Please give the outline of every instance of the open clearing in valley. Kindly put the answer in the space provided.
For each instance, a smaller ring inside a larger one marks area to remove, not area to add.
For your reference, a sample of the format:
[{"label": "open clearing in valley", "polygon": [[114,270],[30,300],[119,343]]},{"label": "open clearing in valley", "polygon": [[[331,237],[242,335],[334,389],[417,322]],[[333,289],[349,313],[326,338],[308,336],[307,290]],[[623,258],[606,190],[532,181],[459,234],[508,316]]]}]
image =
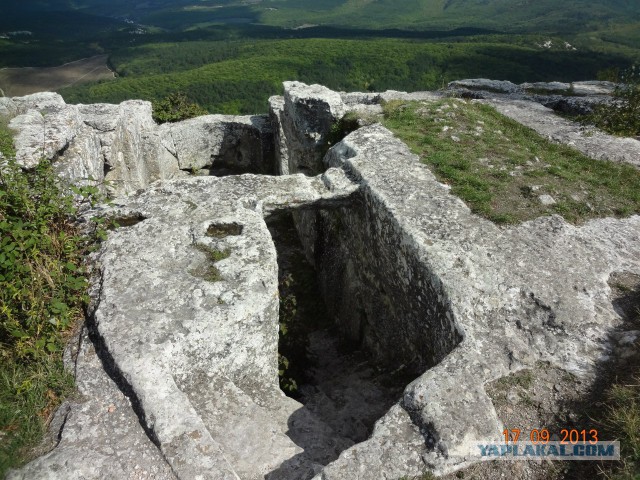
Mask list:
[{"label": "open clearing in valley", "polygon": [[56,91],[67,86],[94,81],[114,78],[114,74],[107,66],[107,55],[99,55],[54,67],[38,68],[34,67],[14,68],[5,68],[0,70],[0,96],[21,96],[42,91]]}]

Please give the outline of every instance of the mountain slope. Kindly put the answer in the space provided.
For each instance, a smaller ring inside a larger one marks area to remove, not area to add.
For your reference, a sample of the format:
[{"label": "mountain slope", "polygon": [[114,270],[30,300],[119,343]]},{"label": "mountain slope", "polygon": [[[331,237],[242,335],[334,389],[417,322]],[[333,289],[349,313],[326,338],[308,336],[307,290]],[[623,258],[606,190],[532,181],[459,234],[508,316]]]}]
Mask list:
[{"label": "mountain slope", "polygon": [[254,8],[262,10],[262,22],[292,27],[306,23],[316,23],[385,28],[434,28],[472,26],[498,29],[508,31],[566,31],[602,25],[610,21],[624,22],[640,20],[640,7],[636,1],[626,0],[566,0],[559,2],[552,0],[402,0],[347,0],[326,2],[324,8],[320,9],[310,0],[264,0]]},{"label": "mountain slope", "polygon": [[403,28],[420,29],[429,28],[450,29],[460,27],[482,27],[505,31],[575,33],[588,28],[600,29],[610,22],[619,23],[640,22],[640,5],[637,0],[520,0],[325,0],[255,0],[251,2],[244,0],[149,0],[145,2],[131,2],[127,0],[25,0],[0,7],[0,13],[67,11],[73,10],[87,14],[109,17],[128,17],[138,22],[169,29],[195,28],[213,23],[240,23],[247,22],[281,26],[290,28],[310,24],[336,25],[363,28]]}]

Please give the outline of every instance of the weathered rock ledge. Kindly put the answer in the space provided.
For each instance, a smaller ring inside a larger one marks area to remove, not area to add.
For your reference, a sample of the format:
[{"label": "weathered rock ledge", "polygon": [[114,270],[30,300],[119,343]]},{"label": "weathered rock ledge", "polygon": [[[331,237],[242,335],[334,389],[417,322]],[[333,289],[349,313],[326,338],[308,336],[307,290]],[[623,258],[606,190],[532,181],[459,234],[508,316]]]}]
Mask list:
[{"label": "weathered rock ledge", "polygon": [[[577,227],[554,215],[504,229],[471,213],[400,141],[379,124],[362,127],[329,149],[330,127],[348,110],[376,113],[381,99],[414,98],[429,101],[438,93],[338,94],[323,87],[287,82],[284,97],[273,97],[268,118],[209,116],[160,128],[152,123],[147,103],[130,101],[118,106],[65,106],[53,94],[0,102],[0,108],[12,112],[18,133],[18,158],[28,167],[38,153],[39,111],[48,111],[44,118],[58,132],[43,149],[60,163],[64,178],[82,178],[108,164],[114,168],[101,178],[122,179],[120,194],[147,187],[98,212],[120,219],[123,226],[112,232],[96,257],[91,307],[85,330],[66,360],[75,370],[79,396],[60,409],[58,443],[52,451],[10,475],[8,479],[265,479],[364,480],[450,472],[476,461],[467,448],[470,440],[500,441],[504,425],[487,390],[492,381],[544,362],[589,384],[604,361],[619,354],[614,339],[625,329],[621,315],[613,306],[608,280],[618,274],[640,275],[640,217],[596,219]],[[278,287],[276,251],[264,218],[277,211],[292,211],[306,255],[315,268],[327,308],[342,336],[362,346],[379,364],[415,375],[401,397],[378,421],[367,441],[354,444],[323,422],[312,410],[283,394],[278,387]],[[233,169],[281,175],[188,176],[187,170],[216,170],[216,162]],[[639,332],[622,332],[636,342]]]},{"label": "weathered rock ledge", "polygon": [[120,104],[67,105],[58,94],[42,93],[16,98],[0,98],[0,114],[12,118],[9,127],[16,131],[15,142],[18,162],[26,168],[33,168],[42,157],[54,160],[59,176],[70,181],[97,184],[114,196],[133,193],[157,180],[177,178],[193,173],[215,173],[220,169],[241,173],[271,173],[272,135],[266,116],[246,116],[208,115],[177,123],[158,125],[152,119],[151,103],[143,101],[127,101]]}]

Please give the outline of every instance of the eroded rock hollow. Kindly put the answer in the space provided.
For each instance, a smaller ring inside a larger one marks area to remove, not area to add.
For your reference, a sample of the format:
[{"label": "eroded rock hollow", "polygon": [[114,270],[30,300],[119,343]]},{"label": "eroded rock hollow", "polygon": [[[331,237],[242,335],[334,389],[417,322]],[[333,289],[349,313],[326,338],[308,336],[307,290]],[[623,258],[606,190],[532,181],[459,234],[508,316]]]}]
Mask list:
[{"label": "eroded rock hollow", "polygon": [[[111,233],[95,257],[89,317],[77,343],[68,348],[67,363],[75,373],[79,395],[62,406],[56,418],[55,449],[8,476],[11,480],[48,478],[263,479],[365,480],[450,472],[476,461],[467,448],[470,439],[500,440],[504,426],[488,386],[496,380],[543,363],[588,383],[594,379],[600,361],[614,354],[613,332],[623,323],[611,300],[610,275],[640,274],[640,217],[597,219],[576,227],[553,215],[504,229],[476,215],[428,170],[408,148],[380,124],[365,125],[332,146],[332,127],[349,111],[379,114],[381,101],[396,98],[432,101],[439,93],[341,94],[316,85],[287,82],[284,96],[270,99],[271,115],[262,117],[207,116],[167,126],[154,125],[147,102],[126,102],[120,105],[72,106],[51,94],[0,100],[0,111],[13,117],[19,161],[28,169],[41,153],[53,159],[63,180],[108,180],[114,203],[89,213],[132,219]],[[325,321],[306,333],[304,355],[311,361],[294,400],[279,389],[279,341],[282,274],[293,254],[307,262]],[[550,112],[528,99],[491,94],[484,100],[501,105],[507,114],[526,109],[530,126],[544,130]],[[614,161],[626,161],[616,140],[608,139]],[[43,128],[49,140],[42,146]]]}]

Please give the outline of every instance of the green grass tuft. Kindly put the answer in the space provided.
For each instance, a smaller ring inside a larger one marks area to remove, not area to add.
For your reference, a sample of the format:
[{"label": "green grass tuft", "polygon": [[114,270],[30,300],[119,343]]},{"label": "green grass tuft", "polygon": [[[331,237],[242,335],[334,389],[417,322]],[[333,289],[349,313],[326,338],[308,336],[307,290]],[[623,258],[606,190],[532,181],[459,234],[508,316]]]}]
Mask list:
[{"label": "green grass tuft", "polygon": [[198,243],[195,247],[200,251],[206,254],[209,260],[213,262],[217,262],[227,258],[230,256],[230,250],[227,249],[223,250],[216,249],[210,246]]},{"label": "green grass tuft", "polygon": [[229,257],[231,252],[227,249],[223,250],[216,249],[205,244],[197,243],[195,246],[196,249],[206,254],[207,258],[211,263],[193,269],[190,273],[195,276],[210,282],[217,282],[223,279],[222,275],[218,268],[213,264]]},{"label": "green grass tuft", "polygon": [[30,449],[39,443],[57,405],[74,392],[73,377],[64,370],[60,355],[49,355],[34,362],[26,363],[3,359],[0,365],[0,477],[3,477],[8,468],[19,466],[22,462],[30,457]]}]

